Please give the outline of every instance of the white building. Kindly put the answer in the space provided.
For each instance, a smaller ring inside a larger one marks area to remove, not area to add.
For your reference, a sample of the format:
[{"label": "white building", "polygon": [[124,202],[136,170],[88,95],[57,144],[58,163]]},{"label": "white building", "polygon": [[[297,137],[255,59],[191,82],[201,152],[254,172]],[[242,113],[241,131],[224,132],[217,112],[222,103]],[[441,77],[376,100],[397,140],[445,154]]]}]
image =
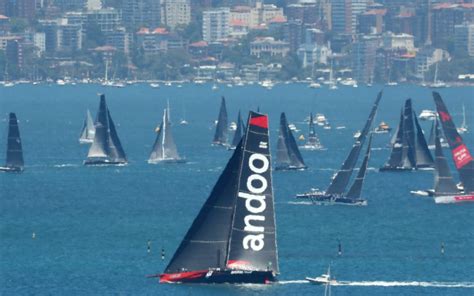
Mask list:
[{"label": "white building", "polygon": [[45,52],[46,48],[46,36],[44,32],[35,32],[33,36],[33,42],[36,52],[37,55],[40,56]]},{"label": "white building", "polygon": [[429,70],[430,66],[441,61],[450,59],[449,53],[445,50],[434,48],[424,48],[418,52],[415,58],[415,67],[416,77],[423,78],[425,73]]},{"label": "white building", "polygon": [[414,37],[411,35],[403,33],[399,34],[395,34],[391,32],[388,32],[383,34],[383,45],[384,49],[388,50],[397,49],[404,49],[408,51],[413,51],[415,50],[414,41]]},{"label": "white building", "polygon": [[161,22],[173,29],[174,29],[179,25],[188,25],[191,20],[191,0],[161,0]]},{"label": "white building", "polygon": [[322,46],[312,43],[305,43],[300,46],[297,51],[297,55],[300,61],[302,61],[302,68],[311,67],[315,64],[328,64],[328,58],[331,54],[331,50],[326,46],[322,45]]},{"label": "white building", "polygon": [[213,42],[218,41],[224,39],[228,37],[230,33],[230,9],[223,7],[215,9],[203,11],[203,24],[202,26],[203,40],[209,42]]}]

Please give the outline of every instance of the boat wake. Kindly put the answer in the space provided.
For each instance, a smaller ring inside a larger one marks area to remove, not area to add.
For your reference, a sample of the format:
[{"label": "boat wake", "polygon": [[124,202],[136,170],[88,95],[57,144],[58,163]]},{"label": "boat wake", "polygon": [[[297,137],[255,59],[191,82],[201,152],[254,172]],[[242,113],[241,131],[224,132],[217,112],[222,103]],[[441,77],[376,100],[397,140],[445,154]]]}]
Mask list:
[{"label": "boat wake", "polygon": [[301,201],[291,201],[289,202],[288,203],[288,204],[301,205],[313,205],[313,202]]},{"label": "boat wake", "polygon": [[56,165],[52,166],[58,168],[71,167],[78,167],[82,165],[76,164],[58,164]]},{"label": "boat wake", "polygon": [[[422,287],[445,288],[474,288],[474,282],[440,282],[406,281],[339,281],[336,283],[332,284],[332,286],[355,286],[378,287]],[[280,281],[277,283],[283,285],[290,284],[311,284],[306,280],[288,280],[286,281]]]}]

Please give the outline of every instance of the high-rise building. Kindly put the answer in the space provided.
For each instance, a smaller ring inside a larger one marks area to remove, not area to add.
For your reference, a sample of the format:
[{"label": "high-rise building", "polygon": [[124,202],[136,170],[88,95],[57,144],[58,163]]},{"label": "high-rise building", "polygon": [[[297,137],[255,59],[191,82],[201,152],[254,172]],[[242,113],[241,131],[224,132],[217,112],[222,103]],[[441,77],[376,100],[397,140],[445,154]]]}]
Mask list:
[{"label": "high-rise building", "polygon": [[472,57],[474,54],[474,22],[472,23],[466,23],[459,25],[455,25],[455,35],[454,39],[455,43],[455,52],[459,54],[467,54]]},{"label": "high-rise building", "polygon": [[9,17],[24,18],[30,21],[34,19],[36,14],[36,4],[35,0],[3,0],[0,4],[5,11],[5,15]]},{"label": "high-rise building", "polygon": [[351,9],[351,0],[333,0],[331,3],[331,8],[332,30],[334,33],[345,34],[352,34],[352,17],[351,19],[352,14]]},{"label": "high-rise building", "polygon": [[439,3],[441,4],[434,5],[432,11],[432,29],[431,40],[436,47],[447,48],[449,42],[453,37],[455,33],[455,25],[459,25],[468,22],[474,22],[474,4],[461,4]]},{"label": "high-rise building", "polygon": [[157,28],[160,24],[161,14],[160,1],[156,0],[124,0],[122,3],[122,19],[125,26],[130,29],[135,30],[140,27]]},{"label": "high-rise building", "polygon": [[230,9],[222,7],[215,9],[203,11],[203,21],[202,28],[203,40],[210,42],[214,42],[227,37],[230,33]]},{"label": "high-rise building", "polygon": [[87,24],[97,24],[102,32],[111,32],[115,30],[119,26],[121,21],[119,12],[115,9],[111,8],[105,8],[107,9],[93,10],[87,12]]},{"label": "high-rise building", "polygon": [[60,25],[58,29],[58,50],[63,51],[77,51],[82,49],[82,29],[81,25],[76,25],[66,24],[64,25]]},{"label": "high-rise building", "polygon": [[355,75],[355,79],[360,82],[367,83],[373,80],[374,74],[376,56],[376,52],[378,45],[379,41],[378,37],[372,36],[365,36],[355,42],[352,46],[352,68]]},{"label": "high-rise building", "polygon": [[161,0],[161,22],[172,29],[174,29],[179,25],[188,25],[191,21],[191,0]]}]

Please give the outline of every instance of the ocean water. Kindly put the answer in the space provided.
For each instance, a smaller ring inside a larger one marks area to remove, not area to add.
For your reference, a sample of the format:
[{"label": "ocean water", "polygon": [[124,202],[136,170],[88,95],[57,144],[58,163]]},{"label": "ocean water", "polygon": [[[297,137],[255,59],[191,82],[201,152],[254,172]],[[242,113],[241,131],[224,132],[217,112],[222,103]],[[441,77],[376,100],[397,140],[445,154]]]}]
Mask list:
[{"label": "ocean water", "polygon": [[[257,86],[211,89],[210,85],[161,86],[158,90],[142,84],[119,89],[90,85],[71,86],[23,85],[0,89],[0,162],[4,162],[7,112],[15,111],[20,121],[26,167],[23,174],[0,174],[0,295],[11,295],[323,295],[324,288],[305,283],[304,277],[322,274],[330,263],[332,274],[342,283],[332,287],[332,295],[474,295],[474,204],[436,205],[431,199],[410,196],[409,190],[432,188],[434,174],[430,171],[395,173],[377,173],[389,155],[389,134],[376,134],[363,193],[369,204],[365,207],[317,206],[294,201],[294,195],[313,188],[325,189],[352,146],[354,132],[362,128],[378,91],[382,86],[351,88],[341,86],[338,90],[310,89],[300,84],[277,85],[270,91]],[[308,129],[303,119],[311,112],[325,114],[332,126],[332,130],[316,129],[326,151],[301,151],[309,170],[294,172],[273,172],[274,182],[280,274],[280,283],[272,285],[161,285],[146,276],[162,272],[216,181],[231,152],[211,146],[213,123],[217,116],[221,94],[226,96],[230,120],[235,120],[239,109],[245,114],[250,109],[259,109],[270,116],[271,150],[275,151],[279,114],[285,110],[288,119],[306,134]],[[87,108],[95,115],[98,105],[97,93],[105,93],[110,110],[129,161],[126,167],[86,167],[82,165],[89,145],[79,145],[78,138]],[[412,97],[415,110],[434,109],[431,91],[425,88],[403,85],[385,88],[375,124],[383,120],[395,129],[404,99]],[[174,136],[180,152],[189,162],[181,165],[150,165],[146,163],[155,136],[154,129],[160,122],[166,99],[170,101]],[[463,136],[472,153],[474,146],[474,87],[440,89],[441,93],[456,123],[460,125],[462,104],[466,107],[471,132]],[[337,256],[337,240],[342,242],[343,256]],[[189,122],[188,127],[177,124],[184,115]],[[428,135],[431,122],[421,122]],[[166,251],[165,261],[160,258],[161,247]],[[151,252],[147,252],[147,240],[151,240]],[[440,252],[442,242],[445,246],[445,255]]]}]

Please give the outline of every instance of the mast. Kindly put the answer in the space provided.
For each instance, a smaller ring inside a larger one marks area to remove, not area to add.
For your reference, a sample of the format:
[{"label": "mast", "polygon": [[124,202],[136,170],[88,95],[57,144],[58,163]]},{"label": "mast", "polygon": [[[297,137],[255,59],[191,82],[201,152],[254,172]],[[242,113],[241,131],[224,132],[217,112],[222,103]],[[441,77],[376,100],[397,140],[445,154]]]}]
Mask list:
[{"label": "mast", "polygon": [[354,181],[347,194],[347,197],[353,199],[358,199],[361,197],[361,193],[363,185],[363,184],[366,174],[368,163],[370,157],[370,153],[372,140],[372,134],[370,134],[366,153],[358,173]]},{"label": "mast", "polygon": [[282,168],[306,168],[306,166],[299,150],[297,146],[296,141],[291,131],[288,126],[288,124],[285,113],[282,111],[280,118],[280,125],[279,136],[277,144],[277,155],[276,166]]},{"label": "mast", "polygon": [[309,131],[307,145],[316,146],[320,146],[320,142],[317,136],[315,131],[312,111],[310,114]]},{"label": "mast", "polygon": [[434,165],[434,161],[432,156],[430,152],[422,129],[418,121],[415,113],[413,113],[413,116],[417,132],[416,137],[415,147],[416,165],[417,168],[432,168]]},{"label": "mast", "polygon": [[228,118],[227,114],[225,98],[222,96],[220,109],[217,123],[214,137],[213,142],[213,144],[226,146],[227,144],[227,137]]},{"label": "mast", "polygon": [[460,179],[464,186],[465,193],[470,193],[474,192],[474,159],[468,149],[462,138],[457,131],[451,116],[448,111],[439,93],[433,91],[433,96],[444,133],[444,134],[451,149],[453,160],[460,176]]},{"label": "mast", "polygon": [[438,127],[438,121],[436,118],[435,139],[435,165],[434,184],[435,196],[450,195],[460,193],[454,181],[446,158],[443,153],[441,143],[440,141],[441,135],[440,131]]},{"label": "mast", "polygon": [[7,142],[6,163],[6,167],[21,170],[23,169],[24,165],[22,146],[18,124],[18,121],[15,113],[9,113],[9,120]]},{"label": "mast", "polygon": [[330,194],[343,195],[347,186],[349,182],[354,168],[356,164],[362,147],[365,141],[367,135],[370,130],[377,111],[378,106],[382,96],[382,92],[379,92],[365,125],[360,135],[356,140],[348,156],[344,162],[334,178],[326,191],[326,194]]}]

